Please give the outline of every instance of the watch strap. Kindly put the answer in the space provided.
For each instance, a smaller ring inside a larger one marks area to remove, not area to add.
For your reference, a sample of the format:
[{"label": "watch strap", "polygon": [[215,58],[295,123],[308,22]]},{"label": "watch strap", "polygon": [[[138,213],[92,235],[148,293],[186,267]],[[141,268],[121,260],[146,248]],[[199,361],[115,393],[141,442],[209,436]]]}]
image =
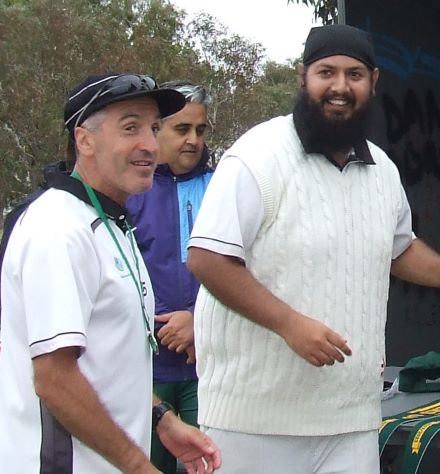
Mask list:
[{"label": "watch strap", "polygon": [[152,411],[152,430],[156,430],[157,427],[159,422],[165,413],[166,413],[171,410],[174,414],[174,409],[172,405],[165,401],[163,401],[157,405],[153,406]]}]

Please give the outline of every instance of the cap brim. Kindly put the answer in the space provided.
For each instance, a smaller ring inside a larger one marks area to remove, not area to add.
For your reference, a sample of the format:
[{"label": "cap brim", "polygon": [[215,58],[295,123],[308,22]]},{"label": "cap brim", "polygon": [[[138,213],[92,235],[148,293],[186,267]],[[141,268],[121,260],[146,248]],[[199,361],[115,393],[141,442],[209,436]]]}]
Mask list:
[{"label": "cap brim", "polygon": [[186,100],[183,94],[175,90],[171,89],[158,89],[151,91],[149,95],[157,101],[160,112],[162,117],[166,117],[175,113],[181,110],[186,104]]}]

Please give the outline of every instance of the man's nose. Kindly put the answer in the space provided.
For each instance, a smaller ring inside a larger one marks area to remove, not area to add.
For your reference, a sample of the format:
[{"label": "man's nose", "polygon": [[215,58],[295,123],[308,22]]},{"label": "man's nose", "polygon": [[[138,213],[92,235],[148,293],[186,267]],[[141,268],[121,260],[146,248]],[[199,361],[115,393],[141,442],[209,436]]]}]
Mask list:
[{"label": "man's nose", "polygon": [[141,150],[149,151],[151,153],[157,153],[158,151],[158,142],[155,134],[151,131],[144,134],[141,137],[138,145]]},{"label": "man's nose", "polygon": [[186,141],[187,143],[195,145],[197,143],[198,139],[197,131],[194,129],[192,129],[188,131]]},{"label": "man's nose", "polygon": [[336,74],[333,81],[331,85],[331,89],[335,92],[340,92],[338,93],[346,92],[349,90],[349,86],[346,75],[342,72],[337,74]]}]

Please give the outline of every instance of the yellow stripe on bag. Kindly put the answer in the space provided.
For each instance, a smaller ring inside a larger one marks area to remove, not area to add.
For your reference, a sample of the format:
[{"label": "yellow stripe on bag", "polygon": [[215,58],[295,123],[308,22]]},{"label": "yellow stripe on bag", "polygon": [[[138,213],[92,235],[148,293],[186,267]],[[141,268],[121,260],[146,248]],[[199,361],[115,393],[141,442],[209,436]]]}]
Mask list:
[{"label": "yellow stripe on bag", "polygon": [[428,429],[432,426],[440,424],[440,421],[433,421],[425,424],[415,433],[414,438],[411,445],[411,453],[414,454],[418,454],[421,446],[422,446],[422,440],[423,436]]}]

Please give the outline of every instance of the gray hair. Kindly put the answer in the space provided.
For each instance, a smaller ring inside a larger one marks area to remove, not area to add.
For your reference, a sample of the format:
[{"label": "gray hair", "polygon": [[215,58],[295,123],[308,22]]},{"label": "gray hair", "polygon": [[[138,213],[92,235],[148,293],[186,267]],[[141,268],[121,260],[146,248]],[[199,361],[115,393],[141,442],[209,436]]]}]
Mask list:
[{"label": "gray hair", "polygon": [[105,118],[107,112],[104,108],[90,115],[81,125],[81,127],[85,128],[91,131],[95,131],[100,128]]},{"label": "gray hair", "polygon": [[171,89],[175,90],[179,92],[185,97],[186,103],[194,103],[203,105],[208,108],[212,103],[212,98],[208,91],[204,86],[200,85],[195,85],[187,81],[171,81],[161,84],[160,87],[162,89]]},{"label": "gray hair", "polygon": [[[107,112],[104,108],[94,113],[81,123],[80,127],[84,128],[91,131],[94,132],[100,128],[106,116]],[[79,155],[75,139],[69,139],[67,150],[67,159],[70,163],[74,163]],[[72,140],[72,143],[69,141]]]}]

